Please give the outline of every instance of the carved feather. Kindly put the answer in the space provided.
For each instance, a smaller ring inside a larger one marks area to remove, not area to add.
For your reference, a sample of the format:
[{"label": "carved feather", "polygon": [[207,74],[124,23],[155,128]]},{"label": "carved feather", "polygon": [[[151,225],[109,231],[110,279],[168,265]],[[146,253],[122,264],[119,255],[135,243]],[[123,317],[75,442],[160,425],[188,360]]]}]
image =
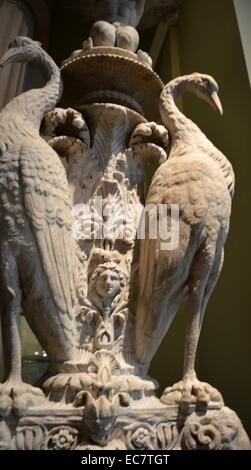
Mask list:
[{"label": "carved feather", "polygon": [[[43,267],[47,277],[55,302],[63,315],[67,315],[71,322],[73,319],[73,311],[72,307],[75,300],[76,272],[76,266],[74,244],[71,233],[71,211],[68,184],[66,178],[65,171],[56,153],[46,144],[42,141],[35,140],[33,148],[33,152],[30,151],[30,146],[23,145],[20,157],[20,167],[25,209],[36,240]],[[41,151],[44,147],[44,153]]]},{"label": "carved feather", "polygon": [[[8,51],[1,60],[1,66],[19,58],[23,61],[36,61],[44,71],[47,81],[43,88],[28,91],[15,98],[0,112],[0,220],[2,227],[0,234],[1,245],[6,247],[7,259],[13,258],[18,276],[14,289],[18,283],[22,292],[21,302],[28,322],[41,344],[53,361],[63,361],[73,359],[74,349],[76,345],[74,311],[74,305],[76,301],[77,275],[77,265],[74,241],[71,234],[71,214],[70,193],[64,169],[57,154],[39,135],[40,125],[45,113],[54,108],[62,93],[62,83],[59,69],[50,57],[41,48],[38,43],[24,37],[19,37],[13,41]],[[9,268],[7,264],[1,263],[0,277],[4,279]],[[10,272],[10,284],[14,275]]]},{"label": "carved feather", "polygon": [[[203,318],[205,307],[222,267],[223,247],[228,232],[231,209],[231,199],[234,189],[234,174],[231,164],[223,154],[212,144],[195,124],[184,116],[175,106],[173,97],[179,89],[199,89],[202,98],[222,111],[213,91],[217,89],[217,85],[211,77],[198,74],[192,74],[174,80],[164,88],[161,96],[160,107],[162,119],[170,133],[172,141],[169,159],[159,167],[154,176],[147,198],[146,204],[151,205],[156,212],[162,203],[167,205],[167,212],[163,219],[170,232],[171,222],[171,203],[179,206],[179,236],[178,245],[170,250],[162,249],[162,241],[159,232],[156,239],[150,239],[148,221],[146,221],[146,237],[140,244],[140,264],[139,269],[140,289],[135,324],[135,348],[137,360],[147,368],[159,345],[187,294],[190,301],[192,291],[200,294],[203,305],[199,311],[193,311],[194,315],[199,314]],[[197,345],[200,329],[187,333],[187,342]],[[193,363],[196,345],[190,355],[190,367]],[[191,322],[187,327],[193,327]]]}]

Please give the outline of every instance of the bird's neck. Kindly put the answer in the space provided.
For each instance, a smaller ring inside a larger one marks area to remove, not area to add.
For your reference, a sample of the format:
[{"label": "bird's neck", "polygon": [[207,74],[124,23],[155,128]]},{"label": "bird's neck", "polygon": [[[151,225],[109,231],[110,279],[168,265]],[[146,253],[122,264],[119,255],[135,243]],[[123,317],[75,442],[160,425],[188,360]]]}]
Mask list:
[{"label": "bird's neck", "polygon": [[175,100],[179,93],[184,90],[191,90],[192,86],[191,82],[183,76],[169,83],[162,92],[160,102],[160,112],[163,123],[170,133],[172,144],[169,159],[175,156],[194,155],[195,147],[198,149],[201,155],[206,155],[216,163],[221,170],[224,177],[231,196],[232,197],[234,189],[234,175],[232,166],[225,156],[215,147],[195,123],[186,117],[177,107],[175,103]]},{"label": "bird's neck", "polygon": [[14,111],[19,115],[20,114],[34,126],[34,124],[38,130],[45,113],[53,109],[61,97],[63,88],[62,87],[60,72],[57,66],[47,54],[42,51],[35,63],[41,70],[46,79],[46,83],[44,87],[36,89],[33,89],[23,93],[12,100],[5,108]]},{"label": "bird's neck", "polygon": [[200,133],[198,126],[181,112],[176,105],[175,100],[179,95],[182,91],[186,91],[188,89],[189,85],[183,77],[176,79],[167,86],[166,86],[161,95],[160,102],[160,112],[162,120],[164,124],[169,131],[173,144],[181,140],[189,143],[192,135],[194,139],[194,134]]}]

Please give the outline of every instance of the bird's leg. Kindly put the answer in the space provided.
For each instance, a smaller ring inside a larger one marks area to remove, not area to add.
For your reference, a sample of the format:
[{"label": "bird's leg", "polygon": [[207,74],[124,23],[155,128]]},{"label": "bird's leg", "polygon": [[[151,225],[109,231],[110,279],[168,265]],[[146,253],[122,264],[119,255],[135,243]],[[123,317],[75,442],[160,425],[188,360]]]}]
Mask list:
[{"label": "bird's leg", "polygon": [[194,392],[196,391],[197,398],[199,401],[208,402],[209,398],[208,394],[203,392],[205,391],[199,388],[199,382],[196,375],[195,368],[195,360],[197,348],[201,327],[202,320],[201,311],[201,294],[195,290],[192,294],[189,295],[189,315],[187,323],[187,327],[185,344],[184,363],[184,370],[183,379],[179,382],[170,387],[165,390],[162,399],[165,403],[169,404],[173,401],[184,405],[188,405],[194,403]]},{"label": "bird's leg", "polygon": [[183,379],[171,387],[166,388],[161,399],[164,403],[169,405],[178,404],[184,410],[191,405],[206,407],[209,402],[213,402],[215,406],[220,408],[223,404],[223,401],[221,395],[217,390],[207,383],[198,380],[195,370],[195,361],[197,348],[204,314],[203,305],[205,308],[202,296],[195,291],[190,297],[190,308],[188,320],[185,344],[184,363],[184,368]]},{"label": "bird's leg", "polygon": [[201,288],[198,293],[195,287],[189,299],[189,312],[185,343],[183,381],[184,386],[182,397],[182,402],[189,404],[193,399],[193,395],[196,395],[199,402],[208,403],[210,399],[210,396],[204,386],[198,381],[195,369],[195,361],[197,348],[202,324],[204,313],[202,310],[203,292]]},{"label": "bird's leg", "polygon": [[193,401],[194,395],[197,399],[197,402],[203,405],[207,405],[209,401],[217,403],[221,406],[223,403],[222,395],[217,390],[207,383],[201,382],[197,379],[195,368],[195,361],[197,348],[202,324],[207,304],[219,277],[222,268],[224,256],[223,248],[215,257],[205,284],[201,286],[198,291],[195,287],[193,290],[190,297],[190,307],[185,345],[184,364],[183,388],[182,401],[185,404]]},{"label": "bird's leg", "polygon": [[44,396],[41,390],[23,382],[21,376],[21,345],[18,321],[20,317],[21,307],[21,292],[17,282],[15,282],[15,275],[12,269],[15,265],[15,271],[16,269],[14,258],[9,257],[9,259],[5,265],[7,267],[6,280],[11,282],[5,283],[5,288],[2,284],[2,296],[1,321],[4,358],[5,376],[5,382],[0,385],[0,415],[4,414],[8,414],[12,411],[20,413],[24,413],[28,406],[32,406],[41,402]]},{"label": "bird's leg", "polygon": [[5,305],[5,311],[2,313],[1,322],[3,341],[3,350],[5,365],[5,375],[10,379],[16,380],[20,377],[21,373],[21,350],[19,332],[18,323],[18,319],[15,312],[15,293],[8,290],[9,298],[9,306]]},{"label": "bird's leg", "polygon": [[207,304],[209,299],[218,279],[222,267],[223,259],[223,250],[216,257],[206,271],[206,265],[199,260],[198,267],[195,271],[196,278],[201,281],[191,283],[190,287],[189,302],[189,314],[187,323],[187,327],[185,343],[183,380],[166,389],[162,397],[162,401],[168,404],[178,403],[185,407],[191,404],[207,406],[209,402],[213,402],[215,407],[221,407],[224,403],[221,395],[217,390],[207,383],[198,380],[195,370],[195,365],[196,353],[202,324]]}]

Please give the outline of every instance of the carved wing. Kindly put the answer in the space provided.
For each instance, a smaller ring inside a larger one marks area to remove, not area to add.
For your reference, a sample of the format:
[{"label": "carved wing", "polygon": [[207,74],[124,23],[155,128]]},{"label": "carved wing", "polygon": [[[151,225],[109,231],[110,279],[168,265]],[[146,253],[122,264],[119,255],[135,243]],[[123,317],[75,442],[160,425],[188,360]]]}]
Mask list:
[{"label": "carved wing", "polygon": [[22,146],[20,158],[20,167],[25,209],[37,243],[38,253],[41,259],[42,265],[50,287],[53,299],[58,309],[59,320],[63,329],[65,336],[72,341],[74,329],[73,318],[73,306],[75,302],[75,293],[77,285],[77,267],[75,247],[71,232],[71,208],[68,185],[64,168],[58,156],[48,144],[39,138],[34,141],[32,154],[30,145]]},{"label": "carved wing", "polygon": [[[149,231],[153,224],[152,219],[149,220],[150,214],[146,214],[145,229],[145,238],[140,243],[139,278],[140,287],[138,301],[135,330],[136,332],[135,347],[137,359],[143,363],[149,363],[168,329],[174,317],[187,294],[187,288],[186,284],[189,267],[195,253],[196,246],[193,242],[192,229],[197,227],[199,232],[205,218],[209,204],[204,189],[205,182],[202,177],[203,172],[208,168],[202,163],[190,178],[189,163],[185,169],[183,164],[179,166],[170,159],[160,167],[155,174],[147,199],[146,204],[152,207],[153,214],[160,204],[167,204],[167,211],[163,213],[163,220],[159,215],[157,237],[150,238]],[[165,250],[165,243],[159,234],[160,221],[169,231],[172,225],[171,214],[171,203],[179,205],[178,235],[178,245]],[[190,243],[191,245],[190,251],[187,250]]]},{"label": "carved wing", "polygon": [[[139,293],[136,312],[135,325],[135,349],[136,359],[147,369],[174,317],[185,296],[186,292],[181,289],[179,293],[175,291],[175,286],[180,284],[176,282],[180,274],[175,269],[181,256],[180,248],[172,251],[161,251],[161,239],[150,239],[149,233],[146,233],[146,238],[140,241],[140,249],[139,272],[138,276],[139,282]],[[148,224],[148,218],[146,215],[146,227]]]}]

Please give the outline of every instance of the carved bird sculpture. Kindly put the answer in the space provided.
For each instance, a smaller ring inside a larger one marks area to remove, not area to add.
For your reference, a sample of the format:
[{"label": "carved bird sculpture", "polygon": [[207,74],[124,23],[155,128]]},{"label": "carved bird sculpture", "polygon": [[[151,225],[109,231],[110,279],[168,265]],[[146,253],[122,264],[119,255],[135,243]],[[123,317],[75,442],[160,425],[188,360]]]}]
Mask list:
[{"label": "carved bird sculpture", "polygon": [[56,363],[73,360],[75,341],[74,315],[75,289],[77,274],[74,243],[71,234],[71,207],[67,181],[64,168],[57,154],[39,135],[40,124],[45,113],[54,108],[61,96],[62,86],[59,69],[47,53],[41,48],[39,43],[25,37],[18,37],[10,45],[8,50],[0,62],[1,67],[13,62],[32,62],[39,67],[46,77],[47,83],[43,88],[28,91],[13,99],[0,113],[0,282],[1,293],[0,302],[6,380],[0,387],[0,410],[23,409],[40,401],[43,395],[40,390],[21,381],[21,352],[18,322],[19,315],[22,309],[30,326],[51,360]]},{"label": "carved bird sculpture", "polygon": [[207,138],[194,122],[185,117],[177,108],[174,100],[180,92],[191,91],[206,101],[222,114],[222,108],[218,95],[218,85],[212,77],[204,74],[194,73],[173,80],[165,86],[160,98],[160,111],[162,120],[171,137],[171,148],[168,160],[159,167],[154,176],[148,193],[146,205],[159,209],[160,204],[166,204],[168,208],[165,218],[158,221],[171,227],[171,204],[179,204],[179,242],[177,247],[171,250],[162,249],[162,238],[149,239],[149,229],[146,221],[146,239],[141,241],[140,250],[139,282],[140,287],[136,318],[135,355],[145,371],[183,302],[188,297],[189,312],[185,344],[184,371],[183,379],[177,386],[181,391],[182,401],[190,403],[194,399],[204,402],[211,401],[209,386],[198,381],[195,372],[195,363],[196,351],[205,310],[222,268],[223,260],[223,247],[228,233],[231,208],[231,200],[234,190],[234,174],[230,162]]}]

